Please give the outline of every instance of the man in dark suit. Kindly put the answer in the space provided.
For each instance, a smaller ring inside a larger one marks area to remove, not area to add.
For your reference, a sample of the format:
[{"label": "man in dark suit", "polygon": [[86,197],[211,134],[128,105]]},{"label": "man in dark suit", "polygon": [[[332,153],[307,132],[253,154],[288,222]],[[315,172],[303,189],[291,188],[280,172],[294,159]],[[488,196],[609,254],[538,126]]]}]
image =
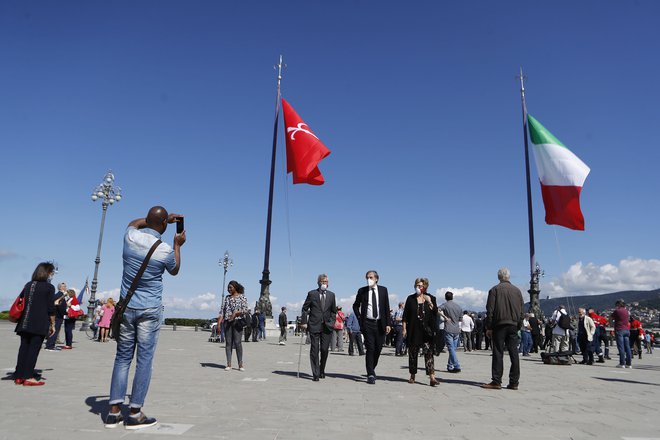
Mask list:
[{"label": "man in dark suit", "polygon": [[[320,274],[317,279],[318,288],[309,292],[303,305],[302,326],[303,329],[308,328],[311,341],[310,358],[313,380],[318,382],[320,378],[325,378],[325,369],[331,337],[334,327],[336,318],[337,310],[335,294],[327,289],[329,284],[329,280],[327,274]],[[320,352],[320,362],[319,359],[319,350]]]},{"label": "man in dark suit", "polygon": [[360,321],[360,325],[365,341],[366,354],[365,358],[367,377],[367,383],[371,384],[375,384],[376,378],[375,369],[377,365],[386,334],[390,332],[389,320],[390,314],[389,315],[390,308],[387,288],[377,284],[379,278],[377,272],[372,270],[366,273],[366,278],[368,285],[363,287],[358,290],[355,301],[353,305],[353,311]]}]

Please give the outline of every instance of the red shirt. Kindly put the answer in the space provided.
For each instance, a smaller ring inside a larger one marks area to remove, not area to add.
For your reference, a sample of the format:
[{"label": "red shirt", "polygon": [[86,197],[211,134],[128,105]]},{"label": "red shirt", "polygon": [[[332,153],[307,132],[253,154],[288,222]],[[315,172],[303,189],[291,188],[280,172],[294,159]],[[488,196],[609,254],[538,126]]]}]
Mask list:
[{"label": "red shirt", "polygon": [[605,326],[608,324],[608,320],[604,317],[597,314],[594,312],[589,313],[589,315],[596,324],[596,325],[600,325]]},{"label": "red shirt", "polygon": [[643,330],[641,322],[638,320],[634,319],[630,324],[630,328],[639,330],[639,334],[642,335],[644,335],[644,330]]}]

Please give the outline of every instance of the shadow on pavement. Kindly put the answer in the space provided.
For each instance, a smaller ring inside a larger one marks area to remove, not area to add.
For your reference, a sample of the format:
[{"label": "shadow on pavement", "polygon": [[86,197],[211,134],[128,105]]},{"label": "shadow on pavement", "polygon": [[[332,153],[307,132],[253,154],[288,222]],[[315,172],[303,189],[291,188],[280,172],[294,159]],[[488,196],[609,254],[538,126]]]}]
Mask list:
[{"label": "shadow on pavement", "polygon": [[109,396],[105,395],[103,396],[91,396],[86,398],[85,403],[90,407],[89,412],[99,415],[103,419],[107,416],[109,405]]},{"label": "shadow on pavement", "polygon": [[[407,384],[408,379],[403,377],[384,376],[376,375],[377,384],[379,380],[393,382],[406,382]],[[366,378],[364,381],[366,382]]]},{"label": "shadow on pavement", "polygon": [[[366,381],[366,377],[347,374],[339,373],[326,373],[326,378],[332,378],[350,380],[358,382],[362,381]],[[293,371],[284,371],[278,370],[271,373],[284,376],[295,377],[297,376],[297,372]],[[299,377],[302,379],[312,380],[312,375],[307,373],[301,372]]]},{"label": "shadow on pavement", "polygon": [[[37,380],[46,380],[47,378],[43,376],[43,371],[53,371],[53,369],[35,369],[34,372],[34,378]],[[4,377],[0,378],[0,380],[11,381],[15,380],[14,379],[14,371],[10,372],[6,372]]]},{"label": "shadow on pavement", "polygon": [[[459,379],[453,379],[454,375],[450,376],[453,378],[446,378],[448,377],[444,375],[442,376],[436,376],[436,380],[437,378],[441,383],[466,385],[471,386],[481,386],[481,385],[486,382],[481,382]],[[486,383],[489,382],[488,380]]]},{"label": "shadow on pavement", "polygon": [[349,374],[339,373],[326,373],[326,376],[330,378],[335,378],[348,380],[352,380],[357,382],[362,381],[366,381],[366,378],[361,377],[363,376],[358,376]]},{"label": "shadow on pavement", "polygon": [[639,370],[652,371],[660,371],[660,366],[656,366],[645,364],[647,365],[639,364],[633,364],[633,369]]},{"label": "shadow on pavement", "polygon": [[[271,372],[274,374],[285,376],[287,376],[297,378],[297,372],[295,371],[285,371],[278,370]],[[311,380],[312,376],[309,374],[302,372],[300,374],[300,378],[303,379],[307,379]]]},{"label": "shadow on pavement", "polygon": [[632,380],[616,378],[615,378],[594,377],[594,379],[603,380],[603,381],[612,382],[617,382],[635,384],[643,385],[660,386],[660,384],[656,383],[644,382]]},{"label": "shadow on pavement", "polygon": [[200,365],[202,367],[217,368],[221,369],[225,369],[226,367],[226,365],[222,365],[214,363],[209,363],[201,362]]}]

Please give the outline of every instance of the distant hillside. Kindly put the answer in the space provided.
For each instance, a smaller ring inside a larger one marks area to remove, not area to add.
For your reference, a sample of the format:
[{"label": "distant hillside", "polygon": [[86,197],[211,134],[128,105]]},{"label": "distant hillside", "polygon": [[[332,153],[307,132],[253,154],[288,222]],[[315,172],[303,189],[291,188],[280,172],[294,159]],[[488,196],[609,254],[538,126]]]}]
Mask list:
[{"label": "distant hillside", "polygon": [[[641,306],[657,308],[660,303],[660,289],[648,291],[624,291],[599,295],[585,295],[545,299],[541,299],[540,303],[543,313],[548,317],[561,303],[571,308],[574,314],[578,307],[593,308],[597,310],[612,309],[616,301],[622,298],[628,304],[635,302],[639,302]],[[530,305],[526,302],[525,309]],[[543,292],[541,292],[541,298],[543,298]]]}]

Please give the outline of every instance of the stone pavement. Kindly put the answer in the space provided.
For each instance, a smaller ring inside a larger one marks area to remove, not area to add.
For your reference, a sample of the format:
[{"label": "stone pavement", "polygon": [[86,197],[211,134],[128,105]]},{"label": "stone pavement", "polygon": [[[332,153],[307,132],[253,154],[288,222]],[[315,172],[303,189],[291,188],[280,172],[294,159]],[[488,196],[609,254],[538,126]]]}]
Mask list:
[{"label": "stone pavement", "polygon": [[245,372],[225,371],[224,344],[207,343],[209,332],[175,331],[165,326],[161,332],[150,390],[143,411],[159,420],[158,426],[140,431],[128,431],[121,427],[106,430],[101,422],[106,413],[115,342],[99,344],[88,340],[83,332],[75,332],[74,350],[40,353],[37,368],[42,369],[47,385],[33,388],[15,386],[10,379],[19,343],[10,323],[0,322],[0,357],[4,375],[0,384],[0,439],[74,439],[160,438],[169,434],[191,439],[411,439],[596,439],[659,438],[657,411],[660,392],[660,353],[633,361],[634,370],[616,370],[614,361],[594,366],[543,366],[538,356],[522,358],[520,390],[483,390],[477,386],[490,379],[490,357],[488,352],[458,353],[463,372],[453,375],[443,372],[448,355],[442,354],[435,359],[441,385],[431,388],[420,370],[417,385],[408,384],[407,357],[394,357],[392,349],[384,348],[377,371],[380,380],[373,386],[365,383],[364,357],[350,357],[345,353],[330,353],[326,380],[311,382],[307,345],[302,347],[302,377],[296,378],[300,338],[291,336],[286,346],[278,346],[276,337],[260,343],[244,343]]}]

